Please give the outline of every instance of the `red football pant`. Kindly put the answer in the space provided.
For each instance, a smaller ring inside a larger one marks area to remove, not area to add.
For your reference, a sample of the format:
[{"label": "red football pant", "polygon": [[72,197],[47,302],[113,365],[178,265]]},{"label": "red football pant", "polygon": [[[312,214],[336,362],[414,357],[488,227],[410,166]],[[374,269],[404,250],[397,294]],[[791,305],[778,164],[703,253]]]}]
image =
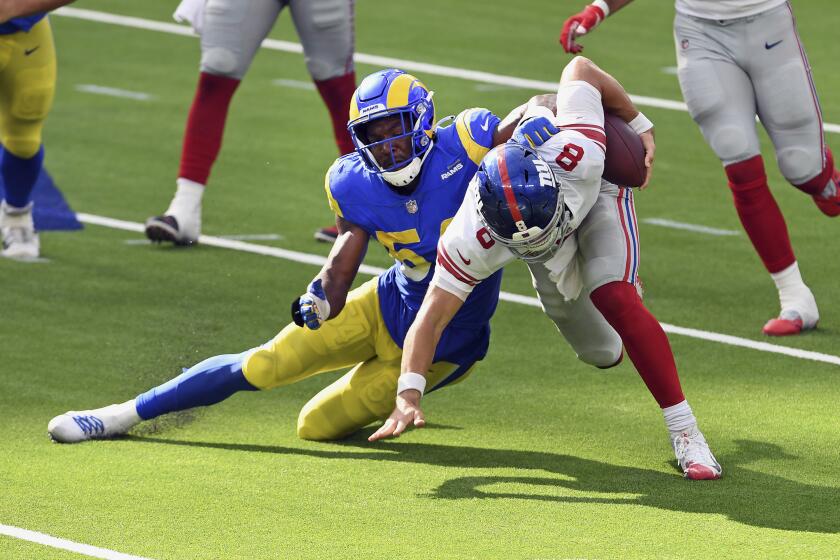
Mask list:
[{"label": "red football pant", "polygon": [[774,198],[770,192],[764,167],[762,157],[758,155],[750,159],[725,166],[737,213],[743,226],[759,256],[770,273],[780,272],[794,263],[795,259],[784,218]]},{"label": "red football pant", "polygon": [[661,408],[672,406],[685,400],[680,383],[674,359],[667,336],[656,318],[647,310],[633,285],[622,281],[614,281],[598,288],[589,295],[593,303],[621,338],[628,356],[651,393]]},{"label": "red football pant", "polygon": [[186,127],[179,171],[179,176],[206,186],[212,166],[217,157],[221,147],[224,128],[230,102],[241,80],[201,72],[196,93],[189,114]]}]

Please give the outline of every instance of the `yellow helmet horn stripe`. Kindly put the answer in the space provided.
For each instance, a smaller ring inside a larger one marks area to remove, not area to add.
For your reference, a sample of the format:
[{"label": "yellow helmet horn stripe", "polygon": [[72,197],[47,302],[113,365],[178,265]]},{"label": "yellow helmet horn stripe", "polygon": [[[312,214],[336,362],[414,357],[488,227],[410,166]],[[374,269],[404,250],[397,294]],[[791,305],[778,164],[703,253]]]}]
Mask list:
[{"label": "yellow helmet horn stripe", "polygon": [[357,99],[357,92],[354,92],[351,98],[349,113],[349,121],[353,121],[359,117],[359,111]]},{"label": "yellow helmet horn stripe", "polygon": [[389,89],[385,106],[389,109],[407,105],[409,101],[409,95],[412,85],[416,84],[422,86],[417,78],[409,74],[402,74],[393,81]]}]

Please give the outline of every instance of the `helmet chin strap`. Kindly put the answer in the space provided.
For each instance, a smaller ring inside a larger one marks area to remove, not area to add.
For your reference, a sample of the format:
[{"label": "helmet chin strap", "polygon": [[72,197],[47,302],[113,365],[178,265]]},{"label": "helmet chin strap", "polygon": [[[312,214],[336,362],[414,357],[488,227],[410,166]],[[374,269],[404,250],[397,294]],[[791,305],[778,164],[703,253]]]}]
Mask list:
[{"label": "helmet chin strap", "polygon": [[426,157],[432,150],[433,140],[429,145],[422,157],[416,157],[412,159],[410,163],[397,170],[381,173],[383,180],[396,187],[404,187],[410,184],[419,174],[423,163]]}]

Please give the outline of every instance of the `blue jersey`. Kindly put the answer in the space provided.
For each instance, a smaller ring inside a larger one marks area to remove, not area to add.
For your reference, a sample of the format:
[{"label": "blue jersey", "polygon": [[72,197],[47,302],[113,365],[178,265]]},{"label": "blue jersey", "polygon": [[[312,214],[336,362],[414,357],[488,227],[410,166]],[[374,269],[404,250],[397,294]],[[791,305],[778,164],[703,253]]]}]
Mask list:
[{"label": "blue jersey", "polygon": [[[368,170],[357,152],[339,158],[327,173],[326,188],[330,206],[337,215],[362,228],[381,243],[395,260],[395,265],[380,276],[378,294],[383,319],[394,341],[401,346],[421,304],[433,274],[438,240],[455,215],[482,158],[492,146],[492,138],[500,119],[485,109],[470,109],[459,114],[453,125],[436,128],[433,145],[424,162],[417,187],[409,194],[401,194],[398,188],[390,187],[379,175]],[[497,305],[501,279],[501,270],[476,287],[446,329],[458,332],[473,330],[489,333],[488,323]],[[456,347],[460,343],[445,332],[435,356],[446,360],[449,346]],[[486,354],[487,342],[476,344],[477,360]]]},{"label": "blue jersey", "polygon": [[22,31],[28,31],[37,23],[47,15],[43,13],[12,19],[4,23],[0,24],[0,35],[6,35],[16,33]]}]

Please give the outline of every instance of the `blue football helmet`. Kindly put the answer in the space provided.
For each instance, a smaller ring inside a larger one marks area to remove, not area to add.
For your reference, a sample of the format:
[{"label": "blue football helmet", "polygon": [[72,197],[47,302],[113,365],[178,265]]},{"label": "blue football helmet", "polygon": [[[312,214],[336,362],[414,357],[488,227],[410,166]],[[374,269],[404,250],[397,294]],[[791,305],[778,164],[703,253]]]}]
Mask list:
[{"label": "blue football helmet", "polygon": [[[383,179],[395,186],[406,186],[418,176],[423,162],[433,143],[433,130],[435,118],[434,104],[432,100],[433,92],[415,77],[397,69],[386,69],[374,73],[364,78],[352,96],[349,115],[348,128],[357,151],[362,157],[368,169],[382,175]],[[372,121],[397,115],[401,122],[401,133],[392,137],[376,141],[369,141],[366,128]],[[408,158],[398,159],[394,152],[393,142],[406,137],[411,138],[411,152]],[[382,166],[375,158],[372,150],[384,145],[390,150],[390,160]]]},{"label": "blue football helmet", "polygon": [[542,260],[561,244],[570,229],[571,214],[564,205],[562,192],[549,165],[530,148],[514,142],[508,142],[489,151],[482,161],[475,177],[475,192],[480,219],[493,239],[509,248],[524,260],[530,262]]}]

